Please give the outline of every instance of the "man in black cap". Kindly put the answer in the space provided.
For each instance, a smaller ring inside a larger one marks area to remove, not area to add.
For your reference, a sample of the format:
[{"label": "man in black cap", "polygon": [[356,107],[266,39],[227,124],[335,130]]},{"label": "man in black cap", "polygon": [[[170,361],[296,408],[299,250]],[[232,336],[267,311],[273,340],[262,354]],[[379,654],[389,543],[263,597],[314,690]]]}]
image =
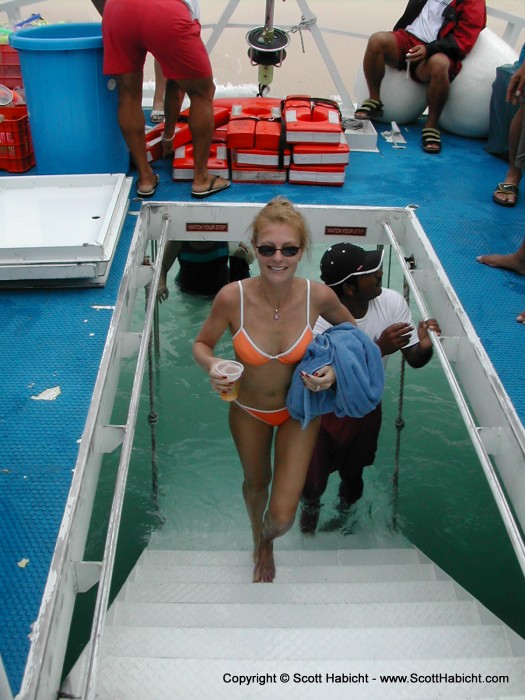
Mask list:
[{"label": "man in black cap", "polygon": [[[385,366],[388,356],[400,350],[411,367],[418,368],[427,364],[432,356],[432,344],[428,331],[441,333],[436,319],[421,320],[416,329],[407,303],[399,292],[381,287],[383,250],[368,251],[349,243],[341,243],[328,248],[321,260],[321,279],[336,292],[341,301],[355,317],[358,328],[367,334],[380,348]],[[321,506],[320,499],[326,488],[330,474],[338,470],[341,480],[339,490],[340,504],[345,509],[361,497],[363,490],[362,474],[364,467],[373,464],[381,425],[381,403],[373,411],[361,418],[337,417],[332,413],[323,416],[319,433],[310,464],[303,492],[300,526],[303,533],[313,534],[317,526]],[[330,326],[321,316],[314,327],[314,333],[321,333]]]}]

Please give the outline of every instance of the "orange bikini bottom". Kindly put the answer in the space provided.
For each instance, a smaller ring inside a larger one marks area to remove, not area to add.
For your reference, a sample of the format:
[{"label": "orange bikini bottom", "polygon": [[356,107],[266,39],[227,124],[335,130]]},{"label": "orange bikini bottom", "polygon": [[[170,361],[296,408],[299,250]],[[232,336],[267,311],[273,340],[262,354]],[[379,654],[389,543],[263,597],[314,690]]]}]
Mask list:
[{"label": "orange bikini bottom", "polygon": [[283,408],[275,410],[261,410],[245,406],[236,401],[235,400],[236,405],[254,417],[274,427],[277,427],[283,424],[290,416],[287,408]]}]

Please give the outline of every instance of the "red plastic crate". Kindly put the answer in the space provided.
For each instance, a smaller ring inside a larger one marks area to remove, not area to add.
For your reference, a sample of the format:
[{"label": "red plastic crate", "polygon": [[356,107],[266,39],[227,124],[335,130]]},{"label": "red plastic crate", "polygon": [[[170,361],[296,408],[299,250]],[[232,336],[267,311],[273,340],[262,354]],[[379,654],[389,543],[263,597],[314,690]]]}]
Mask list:
[{"label": "red plastic crate", "polygon": [[9,45],[4,44],[0,44],[0,84],[10,88],[23,87],[23,83],[21,73],[20,61],[18,51]]},{"label": "red plastic crate", "polygon": [[0,107],[0,169],[12,172],[25,172],[35,165],[35,161],[27,113],[27,107]]}]

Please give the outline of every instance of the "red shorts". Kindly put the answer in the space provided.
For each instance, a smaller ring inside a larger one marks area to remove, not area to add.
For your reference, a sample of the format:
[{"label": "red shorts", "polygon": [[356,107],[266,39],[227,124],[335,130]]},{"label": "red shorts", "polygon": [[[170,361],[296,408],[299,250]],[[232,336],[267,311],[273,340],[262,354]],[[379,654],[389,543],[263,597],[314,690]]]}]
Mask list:
[{"label": "red shorts", "polygon": [[[412,47],[420,45],[425,45],[425,43],[413,35],[402,29],[398,29],[393,32],[397,43],[399,56],[398,70],[405,70],[407,65],[405,57],[408,52]],[[449,77],[450,83],[456,77],[461,69],[461,61],[449,58]],[[413,65],[411,63],[410,70],[411,77],[417,82],[421,82],[416,76],[415,71],[417,64]]]},{"label": "red shorts", "polygon": [[309,466],[303,493],[306,499],[312,501],[319,498],[325,490],[331,473],[338,471],[343,483],[349,485],[356,480],[360,479],[364,468],[374,463],[382,417],[382,408],[380,403],[375,409],[361,418],[354,418],[346,416],[339,418],[332,413],[323,415],[321,419],[321,425]]},{"label": "red shorts", "polygon": [[189,10],[182,0],[107,0],[104,10],[102,26],[104,47],[104,59],[103,70],[105,75],[114,75],[139,72],[143,70],[147,52],[151,53],[159,62],[165,77],[172,80],[185,79],[207,78],[212,76],[212,69],[208,54],[200,36],[201,31],[200,22],[193,20]]}]

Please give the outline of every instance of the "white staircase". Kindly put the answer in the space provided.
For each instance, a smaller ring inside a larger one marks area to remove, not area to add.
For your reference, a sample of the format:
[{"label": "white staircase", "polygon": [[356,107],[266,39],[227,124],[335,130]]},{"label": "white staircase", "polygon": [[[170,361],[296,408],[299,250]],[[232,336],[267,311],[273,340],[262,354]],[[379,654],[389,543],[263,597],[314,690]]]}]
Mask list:
[{"label": "white staircase", "polygon": [[[276,551],[277,577],[273,584],[251,584],[252,565],[249,551],[175,551],[146,549],[108,614],[97,683],[98,700],[201,700],[225,698],[389,698],[525,698],[525,642],[415,549],[359,549]],[[486,676],[508,677],[508,681],[486,682]],[[407,680],[381,681],[387,676],[408,676]],[[63,689],[75,689],[74,672]]]}]

